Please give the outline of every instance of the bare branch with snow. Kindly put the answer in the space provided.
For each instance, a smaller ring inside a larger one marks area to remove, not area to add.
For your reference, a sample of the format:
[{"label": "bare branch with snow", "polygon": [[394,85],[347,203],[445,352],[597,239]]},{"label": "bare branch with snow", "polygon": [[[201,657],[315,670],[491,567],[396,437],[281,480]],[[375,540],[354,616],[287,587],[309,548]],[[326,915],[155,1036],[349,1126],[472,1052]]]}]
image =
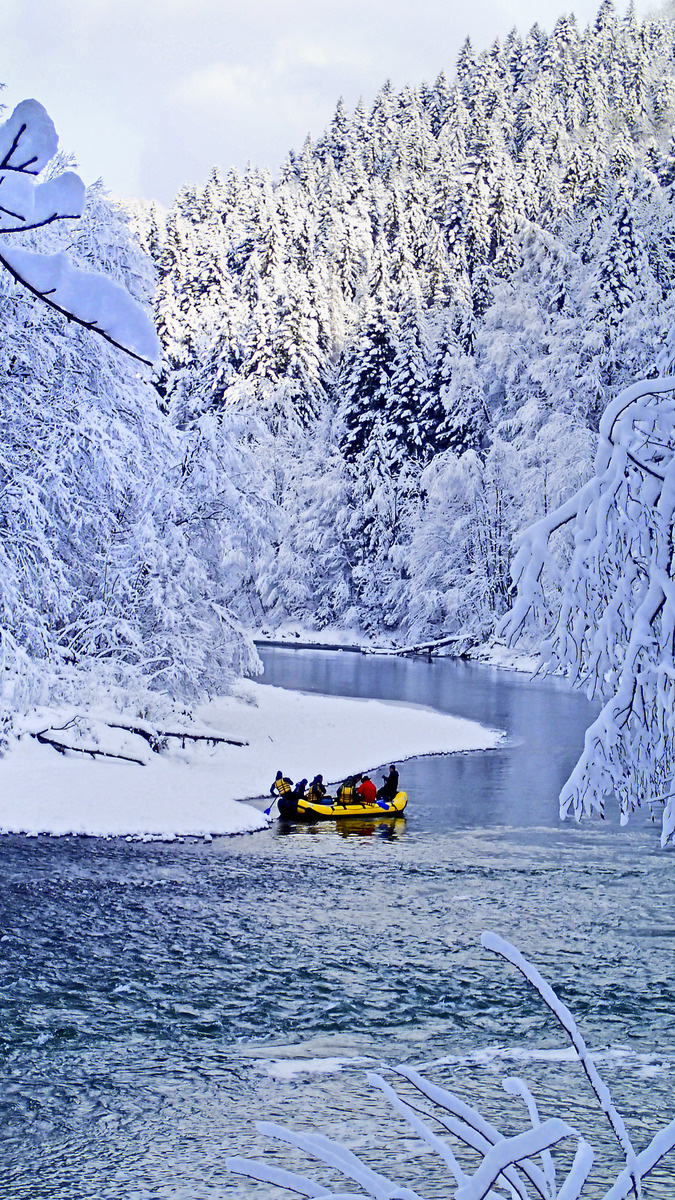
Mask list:
[{"label": "bare branch with snow", "polygon": [[[434,1106],[433,1113],[424,1112],[409,1099],[404,1099],[380,1074],[368,1073],[368,1082],[383,1092],[396,1112],[405,1119],[419,1139],[443,1161],[454,1181],[454,1200],[495,1200],[505,1191],[515,1200],[528,1200],[530,1186],[542,1200],[580,1200],[594,1163],[594,1151],[587,1141],[567,1122],[555,1116],[542,1121],[529,1088],[520,1080],[505,1080],[506,1092],[524,1098],[531,1126],[507,1138],[470,1105],[411,1068],[400,1066],[394,1070],[422,1097]],[[607,1116],[626,1156],[626,1166],[606,1193],[603,1200],[626,1200],[630,1194],[641,1197],[641,1182],[675,1145],[675,1120],[659,1132],[642,1152],[636,1155],[624,1125],[594,1065],[572,1015],[538,971],[514,946],[488,931],[482,935],[482,946],[513,964],[547,1004],[565,1030],[590,1081],[603,1113]],[[375,1200],[420,1200],[418,1193],[379,1173],[342,1144],[318,1134],[296,1131],[275,1124],[259,1123],[258,1131],[303,1151],[357,1183],[365,1195]],[[310,1179],[267,1164],[237,1157],[226,1160],[230,1171],[319,1200],[350,1200],[355,1193],[330,1190]],[[558,1187],[553,1153],[556,1145],[571,1138],[577,1142],[573,1160]],[[454,1140],[470,1150],[473,1163],[477,1152],[482,1160],[477,1168],[463,1168],[452,1146],[434,1131],[431,1121],[451,1134]],[[534,1159],[541,1158],[542,1168]]]},{"label": "bare branch with snow", "polygon": [[[160,357],[159,345],[152,321],[145,309],[118,284],[104,276],[72,268],[65,254],[44,255],[18,247],[3,247],[0,253],[0,263],[17,282],[48,307],[102,338],[139,361],[151,365]],[[52,121],[43,106],[34,100],[25,100],[19,104],[6,122],[0,126],[0,235],[21,234],[61,221],[77,219],[82,215],[85,199],[85,185],[74,172],[66,171],[38,183],[35,178],[53,159],[58,147],[58,138]]]}]

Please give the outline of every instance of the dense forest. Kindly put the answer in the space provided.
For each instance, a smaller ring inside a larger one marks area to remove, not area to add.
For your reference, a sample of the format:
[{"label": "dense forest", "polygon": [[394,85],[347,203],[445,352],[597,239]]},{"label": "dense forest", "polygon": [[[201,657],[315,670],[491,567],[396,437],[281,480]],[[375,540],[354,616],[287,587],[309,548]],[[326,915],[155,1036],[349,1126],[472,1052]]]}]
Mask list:
[{"label": "dense forest", "polygon": [[215,418],[216,443],[243,456],[238,477],[250,521],[249,578],[236,606],[246,625],[341,627],[397,642],[454,635],[464,647],[485,640],[510,599],[509,550],[514,532],[555,505],[587,477],[592,463],[599,417],[609,399],[630,380],[652,372],[672,323],[675,240],[673,118],[675,114],[675,28],[668,17],[639,21],[631,8],[623,18],[606,2],[591,27],[580,31],[573,17],[561,17],[549,35],[537,26],[478,55],[466,41],[453,77],[395,92],[385,85],[370,108],[347,113],[341,102],[323,136],[289,156],[277,179],[260,170],[212,175],[203,189],[185,188],[163,220],[154,209],[143,222],[143,238],[160,274],[156,312],[165,358],[160,387],[163,408],[178,429],[194,431]]},{"label": "dense forest", "polygon": [[603,2],[593,26],[580,30],[572,17],[561,17],[549,35],[537,26],[479,54],[465,43],[453,76],[395,92],[385,85],[370,109],[339,106],[323,136],[290,155],[275,180],[259,169],[211,175],[204,188],[184,188],[168,213],[138,204],[129,211],[95,188],[78,227],[14,236],[17,243],[68,250],[76,263],[102,270],[154,307],[164,358],[154,375],[87,332],[42,309],[6,275],[0,281],[3,327],[0,458],[2,712],[6,715],[47,696],[116,692],[142,707],[152,693],[185,702],[257,667],[252,633],[291,625],[398,643],[452,637],[460,649],[482,644],[510,602],[510,549],[514,533],[570,495],[591,473],[600,417],[608,401],[631,379],[670,369],[675,249],[675,26],[668,16],[640,20]]},{"label": "dense forest", "polygon": [[[161,710],[166,698],[186,700],[223,686],[242,670],[255,669],[258,656],[227,613],[228,589],[236,587],[232,571],[226,577],[222,568],[238,536],[235,519],[213,523],[205,513],[205,493],[213,488],[193,462],[195,448],[191,436],[175,429],[160,410],[147,366],[45,306],[5,271],[0,272],[0,311],[4,333],[0,359],[0,747],[18,715],[36,704],[66,699]],[[51,267],[50,253],[67,249],[72,268],[103,273],[107,285],[118,283],[141,302],[150,303],[154,287],[152,265],[130,230],[127,213],[98,187],[89,190],[85,210],[76,226],[53,225],[11,239],[25,247],[40,246],[40,257]]]}]

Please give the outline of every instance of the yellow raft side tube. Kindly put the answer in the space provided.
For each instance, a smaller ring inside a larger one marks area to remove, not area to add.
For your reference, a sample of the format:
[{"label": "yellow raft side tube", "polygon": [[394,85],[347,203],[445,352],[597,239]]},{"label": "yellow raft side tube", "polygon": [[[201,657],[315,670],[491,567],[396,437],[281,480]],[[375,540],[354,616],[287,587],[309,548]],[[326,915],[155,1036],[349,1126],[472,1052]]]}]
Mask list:
[{"label": "yellow raft side tube", "polygon": [[309,821],[325,819],[337,820],[344,818],[377,817],[377,819],[400,816],[406,808],[408,797],[406,792],[400,790],[391,801],[382,800],[371,803],[352,802],[344,805],[338,800],[332,800],[328,803],[312,803],[304,798],[297,800],[297,815],[294,819],[300,821]]}]

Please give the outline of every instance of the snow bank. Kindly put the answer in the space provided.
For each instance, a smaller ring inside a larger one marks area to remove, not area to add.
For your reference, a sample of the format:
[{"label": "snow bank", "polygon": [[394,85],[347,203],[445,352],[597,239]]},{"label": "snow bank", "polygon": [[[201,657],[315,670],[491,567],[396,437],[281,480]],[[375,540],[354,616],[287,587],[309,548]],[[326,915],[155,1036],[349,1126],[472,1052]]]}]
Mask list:
[{"label": "snow bank", "polygon": [[321,772],[329,780],[421,754],[483,749],[497,745],[503,734],[421,706],[304,694],[243,680],[236,695],[215,700],[202,707],[197,715],[211,730],[249,745],[205,747],[157,756],[146,753],[146,766],[112,759],[91,759],[79,753],[60,754],[25,734],[0,762],[0,832],[5,833],[144,837],[205,836],[249,832],[266,827],[267,819],[259,809],[239,801],[266,795],[278,768],[295,779]]},{"label": "snow bank", "polygon": [[529,674],[534,677],[540,666],[540,654],[536,651],[518,650],[510,648],[501,643],[493,641],[478,647],[469,653],[470,660],[499,668]]}]

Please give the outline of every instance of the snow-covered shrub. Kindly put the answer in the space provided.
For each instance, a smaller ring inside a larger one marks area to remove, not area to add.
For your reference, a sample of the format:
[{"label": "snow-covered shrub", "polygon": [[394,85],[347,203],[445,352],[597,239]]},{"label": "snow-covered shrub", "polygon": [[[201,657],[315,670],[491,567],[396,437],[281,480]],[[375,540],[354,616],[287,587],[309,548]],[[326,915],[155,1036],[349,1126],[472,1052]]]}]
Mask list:
[{"label": "snow-covered shrub", "polygon": [[[664,845],[675,832],[675,800],[670,789],[675,763],[675,569],[673,560],[675,512],[675,380],[669,374],[628,387],[605,409],[593,476],[573,496],[522,533],[511,569],[517,593],[513,607],[502,623],[501,633],[513,642],[533,618],[549,626],[541,661],[548,670],[562,672],[589,695],[602,701],[602,711],[587,731],[584,752],[560,795],[561,815],[603,813],[606,798],[614,794],[619,802],[622,824],[640,803],[666,800],[662,838]],[[574,537],[571,559],[560,562],[555,540],[566,527]],[[543,581],[548,577],[558,581],[560,601],[551,612]]]}]

